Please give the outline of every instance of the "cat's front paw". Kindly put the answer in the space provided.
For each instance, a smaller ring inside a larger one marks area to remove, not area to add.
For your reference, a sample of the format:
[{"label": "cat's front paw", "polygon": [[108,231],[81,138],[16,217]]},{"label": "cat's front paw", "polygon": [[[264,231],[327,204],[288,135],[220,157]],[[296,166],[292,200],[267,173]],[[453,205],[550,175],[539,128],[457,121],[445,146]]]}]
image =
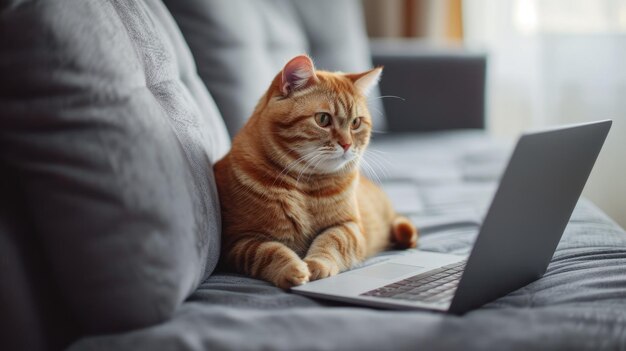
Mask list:
[{"label": "cat's front paw", "polygon": [[288,289],[294,286],[298,286],[303,284],[309,281],[310,277],[310,272],[308,268],[307,264],[300,260],[291,262],[284,267],[274,279],[274,283],[279,287],[283,289]]},{"label": "cat's front paw", "polygon": [[305,258],[304,261],[308,266],[308,268],[311,274],[310,279],[311,281],[324,278],[335,275],[339,272],[339,268],[336,263],[331,261],[327,259],[319,258]]}]

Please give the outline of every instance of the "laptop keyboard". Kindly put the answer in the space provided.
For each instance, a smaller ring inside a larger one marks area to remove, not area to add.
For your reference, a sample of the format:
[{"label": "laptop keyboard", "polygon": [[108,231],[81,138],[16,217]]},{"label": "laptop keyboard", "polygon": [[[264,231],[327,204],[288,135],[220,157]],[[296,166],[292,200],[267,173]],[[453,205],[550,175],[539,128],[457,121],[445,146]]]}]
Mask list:
[{"label": "laptop keyboard", "polygon": [[456,263],[410,277],[361,294],[361,296],[367,296],[424,302],[431,303],[442,303],[451,301],[453,297],[465,266],[466,260]]}]

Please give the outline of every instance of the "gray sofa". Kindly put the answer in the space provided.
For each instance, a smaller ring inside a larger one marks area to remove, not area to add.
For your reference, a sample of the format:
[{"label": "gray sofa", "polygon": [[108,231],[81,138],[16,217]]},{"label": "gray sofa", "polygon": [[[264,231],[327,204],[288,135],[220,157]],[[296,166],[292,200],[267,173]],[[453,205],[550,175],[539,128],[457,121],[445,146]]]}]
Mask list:
[{"label": "gray sofa", "polygon": [[[241,350],[264,349],[274,350],[493,349],[623,349],[626,344],[626,233],[586,199],[579,202],[545,277],[462,317],[419,311],[406,312],[384,311],[319,301],[287,293],[262,281],[216,270],[219,254],[220,216],[211,167],[229,148],[229,134],[235,133],[272,77],[289,56],[308,51],[321,69],[363,70],[372,64],[357,1],[302,1],[98,0],[7,0],[0,2],[0,279],[0,350]],[[384,98],[386,115],[379,114],[369,161],[378,167],[377,176],[401,210],[421,228],[420,249],[467,254],[470,249],[511,146],[492,140],[482,131],[485,57],[461,52],[408,52],[405,45],[376,43],[372,60],[387,65],[381,87],[382,95],[401,95],[406,103]],[[386,252],[368,262],[385,259],[400,252]]]}]

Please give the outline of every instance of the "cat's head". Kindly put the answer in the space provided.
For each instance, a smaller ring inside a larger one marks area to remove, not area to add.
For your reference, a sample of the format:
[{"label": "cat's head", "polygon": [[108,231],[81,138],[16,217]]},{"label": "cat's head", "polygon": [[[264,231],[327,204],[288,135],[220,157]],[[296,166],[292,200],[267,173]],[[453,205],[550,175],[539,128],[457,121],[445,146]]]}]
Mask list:
[{"label": "cat's head", "polygon": [[305,168],[303,172],[325,174],[353,170],[357,165],[369,142],[372,128],[372,121],[366,102],[366,96],[379,80],[383,68],[377,68],[361,73],[346,74],[337,72],[316,71],[310,58],[302,54],[290,60],[276,77],[266,95],[257,108],[267,124],[273,150],[285,164],[296,161]]}]

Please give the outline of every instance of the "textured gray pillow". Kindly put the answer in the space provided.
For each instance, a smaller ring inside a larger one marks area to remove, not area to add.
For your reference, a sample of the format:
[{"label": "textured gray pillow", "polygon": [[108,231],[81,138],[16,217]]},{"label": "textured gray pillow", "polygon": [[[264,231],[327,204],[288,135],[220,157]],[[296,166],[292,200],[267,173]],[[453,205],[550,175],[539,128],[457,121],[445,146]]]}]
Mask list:
[{"label": "textured gray pillow", "polygon": [[44,267],[69,309],[68,313],[85,332],[103,332],[144,326],[168,318],[175,309],[216,266],[219,250],[220,216],[211,164],[226,152],[229,142],[225,127],[213,102],[196,74],[192,57],[167,9],[159,1],[49,0],[4,2],[0,9],[0,163],[20,181],[12,185],[23,200],[29,226],[42,247]]},{"label": "textured gray pillow", "polygon": [[[233,1],[211,0],[164,0],[189,44],[197,63],[199,74],[217,103],[231,135],[235,134],[243,125],[252,112],[258,100],[269,86],[273,78],[291,57],[304,53],[311,55],[318,69],[349,72],[364,71],[373,67],[363,20],[362,9],[358,0],[237,0]],[[375,98],[372,102],[375,129],[385,129],[381,101]],[[377,87],[372,95],[378,95]]]}]

